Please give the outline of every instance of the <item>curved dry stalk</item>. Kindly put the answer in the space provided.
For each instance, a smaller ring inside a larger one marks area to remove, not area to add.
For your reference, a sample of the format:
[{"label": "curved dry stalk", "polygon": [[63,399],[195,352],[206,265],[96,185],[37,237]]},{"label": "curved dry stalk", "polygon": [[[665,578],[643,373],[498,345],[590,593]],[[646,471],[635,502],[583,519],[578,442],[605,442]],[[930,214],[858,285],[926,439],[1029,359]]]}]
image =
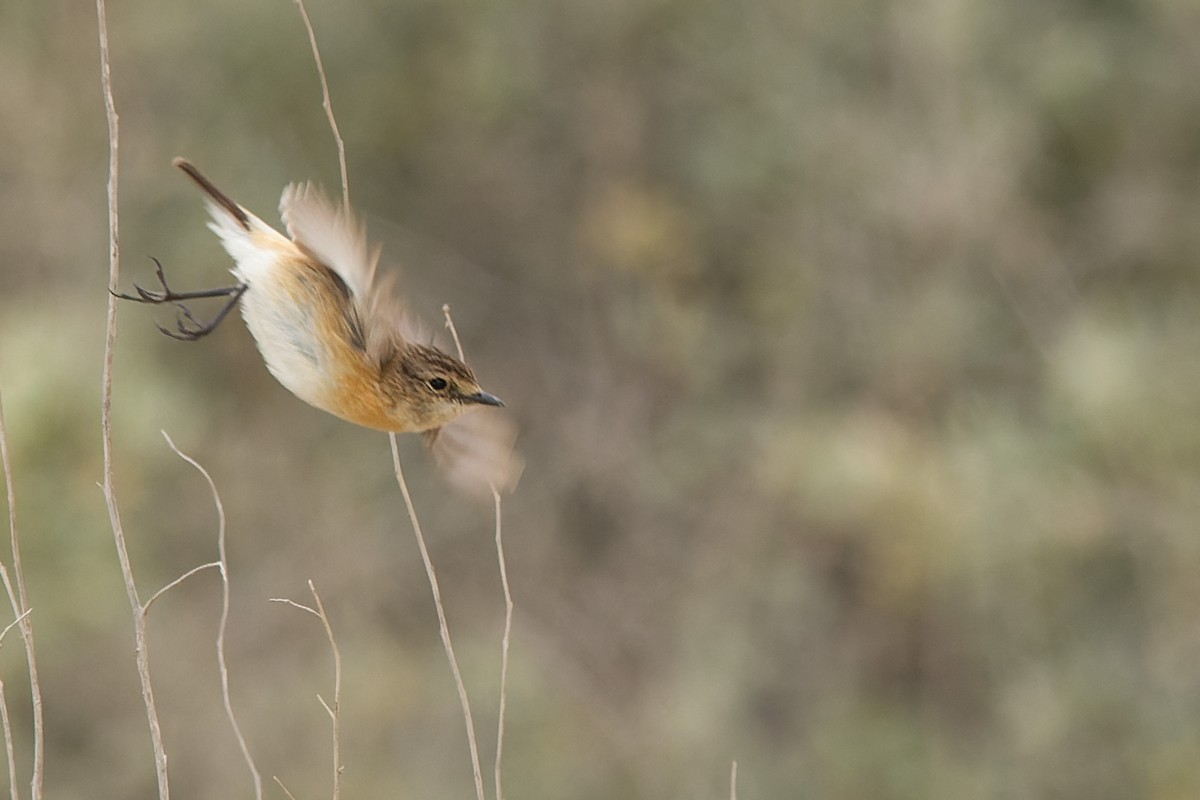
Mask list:
[{"label": "curved dry stalk", "polygon": [[455,683],[466,725],[468,742],[478,800],[485,800],[475,728],[468,698],[450,636],[435,570],[428,552],[423,534],[401,466],[396,434],[389,433],[395,475],[403,496],[430,586],[439,623],[439,632]]},{"label": "curved dry stalk", "polygon": [[[495,525],[495,541],[498,565],[505,603],[504,627],[501,645],[501,665],[496,748],[494,764],[494,787],[496,800],[503,800],[502,779],[502,761],[507,698],[507,680],[509,661],[509,649],[514,607],[507,575],[506,559],[504,554],[502,532],[502,502],[499,490],[493,485],[492,490],[494,501]],[[443,304],[442,308],[446,325],[452,336],[459,360],[466,361],[463,347],[451,314],[449,304]]]},{"label": "curved dry stalk", "polygon": [[[0,644],[12,628],[17,626],[23,622],[32,612],[32,609],[29,609],[11,622],[2,630],[0,630]],[[3,566],[0,564],[0,573],[4,572]]]},{"label": "curved dry stalk", "polygon": [[[314,599],[315,608],[307,606],[287,598],[271,598],[270,602],[282,603],[316,616],[322,623],[333,655],[334,665],[334,700],[332,708],[318,693],[317,698],[330,717],[332,726],[333,775],[333,800],[339,800],[343,767],[340,760],[340,698],[342,678],[342,668],[340,650],[337,644],[330,621],[315,586],[314,582],[310,579],[307,584]],[[273,778],[290,798],[294,798],[277,776]]]},{"label": "curved dry stalk", "polygon": [[133,575],[116,499],[113,480],[111,414],[113,355],[116,338],[116,297],[113,293],[119,282],[119,212],[118,189],[119,153],[119,122],[112,89],[105,0],[96,0],[102,89],[108,126],[109,162],[107,190],[109,233],[109,291],[102,382],[101,420],[103,459],[103,489],[112,532],[130,605],[133,613],[136,663],[153,747],[159,799],[169,799],[167,759],[156,709],[150,675],[145,619]]},{"label": "curved dry stalk", "polygon": [[31,778],[31,800],[41,800],[43,783],[44,745],[43,711],[30,612],[24,581],[15,506],[15,495],[2,398],[0,398],[0,461],[3,465],[6,498],[8,507],[10,542],[16,586],[15,592],[7,569],[0,563],[0,574],[16,619],[0,635],[0,641],[14,625],[19,625],[26,657],[31,692],[33,736],[33,766]]},{"label": "curved dry stalk", "polygon": [[163,595],[180,584],[188,578],[206,569],[222,567],[220,561],[203,564],[195,567],[166,584],[152,595],[146,602],[142,608],[142,614],[148,614],[155,602]]},{"label": "curved dry stalk", "polygon": [[307,32],[322,91],[322,103],[329,124],[337,146],[341,179],[343,191],[343,207],[348,212],[350,208],[348,182],[348,172],[345,153],[345,146],[338,127],[333,110],[326,76],[316,39],[314,30],[306,10],[303,0],[295,0]]},{"label": "curved dry stalk", "polygon": [[[389,433],[395,475],[403,496],[429,581],[439,622],[439,631],[455,682],[464,716],[478,800],[485,800],[474,724],[468,697],[451,641],[436,575],[403,473],[395,434]],[[331,130],[337,146],[342,183],[344,207],[348,210],[350,205],[344,141],[341,136],[333,111],[325,72],[313,28],[302,0],[295,0],[306,28],[322,88],[323,104]],[[450,321],[448,305],[444,309],[461,357],[461,345]],[[505,663],[507,659],[507,623],[506,619],[505,652]],[[292,603],[313,613],[312,609]],[[499,766],[497,760],[497,779]]]},{"label": "curved dry stalk", "polygon": [[503,800],[501,773],[507,698],[507,681],[509,662],[509,649],[514,607],[507,574],[506,561],[503,548],[501,495],[497,489],[493,487],[495,518],[495,542],[501,582],[505,603],[505,615],[504,628],[501,646],[501,666],[496,748],[494,770],[495,794],[497,800]]},{"label": "curved dry stalk", "polygon": [[195,568],[162,589],[145,604],[147,612],[158,595],[200,570],[214,566],[219,569],[222,582],[222,610],[216,640],[216,647],[219,673],[221,678],[223,702],[227,718],[234,733],[244,761],[252,776],[256,800],[262,800],[262,779],[251,754],[233,709],[229,684],[229,674],[225,652],[225,639],[230,609],[230,589],[226,548],[226,519],[220,495],[211,476],[205,468],[194,459],[180,450],[166,432],[161,432],[171,449],[182,459],[191,465],[203,476],[209,487],[218,517],[218,561]]},{"label": "curved dry stalk", "polygon": [[[2,725],[9,781],[10,800],[19,800],[19,790],[17,785],[16,766],[13,738],[9,713],[4,688],[4,683],[0,679],[0,727]],[[24,621],[29,615],[31,611],[27,611],[0,631],[0,644],[11,629]],[[8,585],[8,578],[5,570],[4,575],[6,586]],[[0,570],[3,570],[2,564]]]},{"label": "curved dry stalk", "polygon": [[446,326],[449,330],[452,336],[456,349],[459,360],[465,362],[465,357],[462,345],[455,325],[452,318],[449,304],[443,304],[442,309]]},{"label": "curved dry stalk", "polygon": [[4,683],[0,679],[0,726],[2,726],[8,770],[9,782],[10,800],[19,800],[19,790],[17,785],[15,756],[10,718],[4,690]]},{"label": "curved dry stalk", "polygon": [[296,800],[296,798],[277,776],[272,776],[274,781],[278,784],[281,789],[290,800]]}]

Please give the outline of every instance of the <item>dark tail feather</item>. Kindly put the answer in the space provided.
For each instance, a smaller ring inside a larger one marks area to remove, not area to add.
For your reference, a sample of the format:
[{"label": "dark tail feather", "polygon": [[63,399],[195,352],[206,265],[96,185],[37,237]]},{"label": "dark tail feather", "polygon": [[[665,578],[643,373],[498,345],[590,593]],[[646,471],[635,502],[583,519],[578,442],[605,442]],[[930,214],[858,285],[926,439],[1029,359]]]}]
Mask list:
[{"label": "dark tail feather", "polygon": [[192,163],[181,157],[176,157],[171,163],[184,172],[215,202],[231,214],[241,225],[246,230],[250,230],[250,220],[246,211],[212,184]]}]

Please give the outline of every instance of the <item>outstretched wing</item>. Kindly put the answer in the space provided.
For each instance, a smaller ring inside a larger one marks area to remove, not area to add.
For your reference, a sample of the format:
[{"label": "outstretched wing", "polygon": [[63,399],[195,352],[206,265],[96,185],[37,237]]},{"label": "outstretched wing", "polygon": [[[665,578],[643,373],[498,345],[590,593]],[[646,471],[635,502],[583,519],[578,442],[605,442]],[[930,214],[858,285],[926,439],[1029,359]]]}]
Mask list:
[{"label": "outstretched wing", "polygon": [[370,250],[367,241],[365,227],[358,222],[349,209],[334,205],[319,188],[309,182],[286,186],[280,201],[280,212],[289,234],[295,242],[336,273],[347,285],[357,300],[364,301],[371,295],[379,253],[378,249]]},{"label": "outstretched wing", "polygon": [[524,468],[523,460],[515,451],[516,425],[505,413],[492,409],[482,409],[465,414],[447,425],[426,434],[426,440],[435,461],[450,481],[459,488],[470,493],[481,493],[485,495],[493,488],[506,493],[514,489]]},{"label": "outstretched wing", "polygon": [[421,329],[406,313],[395,292],[393,275],[382,281],[375,280],[381,248],[369,246],[365,229],[350,210],[332,202],[320,188],[311,183],[290,184],[282,194],[280,204],[281,216],[294,243],[336,274],[349,288],[354,305],[366,334],[365,346],[369,353],[381,359],[394,350],[398,340],[419,340]]}]

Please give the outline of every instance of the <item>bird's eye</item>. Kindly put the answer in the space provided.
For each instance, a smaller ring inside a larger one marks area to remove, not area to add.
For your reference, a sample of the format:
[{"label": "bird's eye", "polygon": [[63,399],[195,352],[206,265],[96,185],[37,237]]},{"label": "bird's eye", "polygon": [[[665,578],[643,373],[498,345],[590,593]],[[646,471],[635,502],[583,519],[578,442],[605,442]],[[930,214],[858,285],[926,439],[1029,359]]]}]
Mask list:
[{"label": "bird's eye", "polygon": [[442,391],[446,389],[449,383],[443,377],[436,377],[429,380],[428,383],[429,387],[435,391]]}]

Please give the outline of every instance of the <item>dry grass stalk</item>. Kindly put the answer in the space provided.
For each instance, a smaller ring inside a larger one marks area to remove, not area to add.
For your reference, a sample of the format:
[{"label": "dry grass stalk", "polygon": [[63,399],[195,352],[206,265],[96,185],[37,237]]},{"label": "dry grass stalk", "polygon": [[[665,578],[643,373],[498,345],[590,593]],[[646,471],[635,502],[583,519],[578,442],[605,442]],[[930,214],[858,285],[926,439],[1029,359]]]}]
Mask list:
[{"label": "dry grass stalk", "polygon": [[496,800],[503,800],[501,771],[507,699],[507,681],[509,662],[509,649],[514,607],[509,584],[503,546],[502,529],[502,505],[500,492],[493,487],[495,518],[495,542],[501,581],[505,602],[505,617],[501,648],[501,667],[494,777]]},{"label": "dry grass stalk", "polygon": [[171,449],[182,459],[194,467],[203,476],[209,487],[218,517],[218,561],[195,568],[156,594],[146,605],[146,611],[159,594],[198,571],[215,565],[219,570],[222,582],[222,610],[216,640],[217,661],[221,680],[223,702],[227,718],[233,731],[244,761],[252,776],[256,800],[262,800],[262,779],[251,754],[233,709],[229,685],[229,673],[225,653],[225,639],[230,608],[230,591],[226,545],[226,519],[221,499],[214,482],[207,470],[194,459],[181,451],[164,430],[163,435]]},{"label": "dry grass stalk", "polygon": [[454,679],[466,725],[468,742],[478,800],[485,800],[475,728],[469,700],[454,651],[449,631],[436,573],[430,557],[410,493],[403,472],[398,449],[396,434],[390,432],[389,437],[396,480],[402,493],[430,586],[438,619],[440,636]]},{"label": "dry grass stalk", "polygon": [[[14,743],[9,712],[7,704],[3,681],[0,681],[0,724],[3,730],[11,800],[19,800],[19,791],[17,783]],[[0,632],[0,644],[12,628],[22,623],[28,618],[30,611],[26,611]],[[8,475],[8,467],[7,460],[5,460],[6,478]],[[0,437],[4,434],[0,425]]]},{"label": "dry grass stalk", "polygon": [[[314,582],[310,579],[307,584],[314,599],[314,608],[286,598],[272,598],[270,602],[283,603],[316,616],[322,623],[333,655],[334,671],[334,691],[332,708],[318,693],[317,698],[331,718],[333,765],[333,800],[339,800],[343,767],[340,760],[340,701],[342,674],[341,656],[330,621],[315,586]],[[293,796],[276,776],[274,779],[288,795]]]},{"label": "dry grass stalk", "polygon": [[[10,533],[10,542],[16,591],[5,566],[0,563],[0,573],[15,619],[0,635],[0,641],[14,625],[19,625],[26,657],[31,692],[33,736],[33,766],[31,778],[31,800],[41,800],[43,787],[44,757],[44,736],[42,699],[37,667],[32,624],[23,573],[16,516],[13,478],[2,399],[0,399],[0,461],[3,467]],[[10,752],[10,780],[15,788],[15,776]],[[5,719],[6,744],[11,752],[10,733]],[[13,796],[15,800],[17,795],[14,789]],[[2,711],[7,716],[7,708]]]},{"label": "dry grass stalk", "polygon": [[4,688],[4,683],[0,679],[0,727],[2,725],[9,779],[10,800],[21,800],[17,783],[15,757],[11,724]]},{"label": "dry grass stalk", "polygon": [[295,796],[291,792],[276,775],[272,778],[290,800],[296,800]]},{"label": "dry grass stalk", "polygon": [[107,190],[109,233],[109,294],[106,324],[105,350],[102,374],[102,393],[101,416],[103,459],[103,491],[123,577],[133,616],[137,669],[153,747],[159,799],[169,799],[167,760],[155,703],[149,667],[149,658],[144,609],[140,601],[129,558],[116,498],[113,480],[111,410],[113,358],[116,336],[116,296],[112,293],[119,283],[119,203],[118,184],[119,162],[119,122],[112,89],[105,0],[96,0],[102,89],[108,126],[109,164]]},{"label": "dry grass stalk", "polygon": [[[392,433],[389,437],[396,479],[401,490],[430,584],[439,623],[439,632],[452,672],[466,724],[468,741],[477,796],[477,800],[485,800],[475,728],[468,698],[450,636],[435,570],[432,564],[411,496],[403,472],[398,450],[396,435]],[[337,125],[328,90],[328,83],[313,28],[302,0],[296,0],[308,34],[323,92],[323,104],[338,151],[342,183],[344,208],[349,208],[348,172],[346,164],[344,143]]]},{"label": "dry grass stalk", "polygon": [[[494,502],[495,524],[495,541],[498,565],[505,603],[505,617],[501,648],[501,664],[496,747],[494,766],[494,787],[496,800],[503,800],[502,779],[502,762],[507,696],[507,680],[509,661],[509,649],[514,607],[507,574],[506,560],[503,547],[502,526],[502,501],[500,491],[493,485],[492,490]],[[465,354],[448,304],[444,304],[442,308],[446,324],[452,336],[460,361],[465,361]]]},{"label": "dry grass stalk", "polygon": [[326,76],[316,39],[314,30],[304,4],[303,0],[295,0],[305,26],[320,81],[322,92],[322,104],[338,150],[339,166],[343,192],[343,206],[348,212],[350,205],[348,183],[348,172],[345,153],[345,146],[339,130],[333,110]]}]

